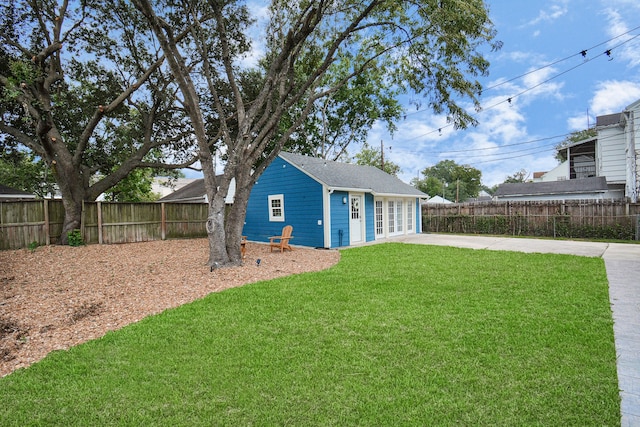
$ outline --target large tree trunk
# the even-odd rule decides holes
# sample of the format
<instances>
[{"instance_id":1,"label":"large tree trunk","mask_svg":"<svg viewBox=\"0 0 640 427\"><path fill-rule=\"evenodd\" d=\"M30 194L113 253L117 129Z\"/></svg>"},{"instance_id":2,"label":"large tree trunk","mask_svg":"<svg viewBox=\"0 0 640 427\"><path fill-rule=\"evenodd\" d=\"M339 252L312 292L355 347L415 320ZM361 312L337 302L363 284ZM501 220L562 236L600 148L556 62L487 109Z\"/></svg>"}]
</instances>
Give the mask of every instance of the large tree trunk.
<instances>
[{"instance_id":1,"label":"large tree trunk","mask_svg":"<svg viewBox=\"0 0 640 427\"><path fill-rule=\"evenodd\" d=\"M37 132L43 148L42 155L50 166L61 194L65 213L61 234L58 243L63 245L68 243L68 233L81 228L83 201L87 199L88 179L88 173L83 173L83 167L74 163L74 157L68 150L55 126L48 115L38 123Z\"/></svg>"},{"instance_id":2,"label":"large tree trunk","mask_svg":"<svg viewBox=\"0 0 640 427\"><path fill-rule=\"evenodd\" d=\"M81 229L82 211L82 201L78 202L65 197L63 197L63 204L65 212L62 230L59 240L59 244L65 245L68 244L68 237L69 233L76 229Z\"/></svg>"},{"instance_id":3,"label":"large tree trunk","mask_svg":"<svg viewBox=\"0 0 640 427\"><path fill-rule=\"evenodd\" d=\"M212 200L209 201L209 214L207 222L207 229L209 245L209 256L208 265L213 269L229 265L230 260L226 250L225 223L225 196L218 191Z\"/></svg>"},{"instance_id":4,"label":"large tree trunk","mask_svg":"<svg viewBox=\"0 0 640 427\"><path fill-rule=\"evenodd\" d=\"M241 246L242 233L246 210L247 200L239 200L236 192L233 205L229 209L225 226L227 230L226 249L231 261L236 264L242 263L241 250L240 252Z\"/></svg>"},{"instance_id":5,"label":"large tree trunk","mask_svg":"<svg viewBox=\"0 0 640 427\"><path fill-rule=\"evenodd\" d=\"M216 185L214 195L210 195L209 214L207 225L210 252L208 264L212 269L223 267L240 265L242 261L240 249L242 231L250 187L246 186L243 182L236 177L236 191L233 204L227 212L225 200L233 178L229 164L226 169L223 175L216 177ZM205 182L213 172L209 171L205 175ZM203 167L203 171L207 169Z\"/></svg>"},{"instance_id":6,"label":"large tree trunk","mask_svg":"<svg viewBox=\"0 0 640 427\"><path fill-rule=\"evenodd\" d=\"M82 204L87 198L85 187L81 173L74 166L70 158L62 153L55 156L58 160L52 164L58 186L62 196L65 213L61 234L59 240L59 244L68 244L68 233L81 228L82 214Z\"/></svg>"},{"instance_id":7,"label":"large tree trunk","mask_svg":"<svg viewBox=\"0 0 640 427\"><path fill-rule=\"evenodd\" d=\"M240 252L242 233L246 216L246 211L251 190L254 182L249 171L242 170L237 172L235 177L236 181L236 189L234 197L234 201L228 212L226 222L227 252L233 262L238 263L242 261Z\"/></svg>"}]
</instances>

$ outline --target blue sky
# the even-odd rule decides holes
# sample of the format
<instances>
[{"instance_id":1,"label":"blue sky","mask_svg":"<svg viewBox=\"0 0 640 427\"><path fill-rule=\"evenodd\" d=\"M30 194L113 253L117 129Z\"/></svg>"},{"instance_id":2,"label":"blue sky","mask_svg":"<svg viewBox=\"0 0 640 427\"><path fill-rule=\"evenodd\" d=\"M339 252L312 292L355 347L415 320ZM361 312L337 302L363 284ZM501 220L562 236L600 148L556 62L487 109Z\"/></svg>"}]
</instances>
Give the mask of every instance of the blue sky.
<instances>
[{"instance_id":1,"label":"blue sky","mask_svg":"<svg viewBox=\"0 0 640 427\"><path fill-rule=\"evenodd\" d=\"M487 0L491 18L497 30L497 39L503 42L502 50L486 55L491 63L489 76L480 80L485 88L482 98L483 111L477 114L478 126L464 130L455 130L446 124L446 117L433 115L430 111L418 111L408 104L406 119L400 122L394 136L388 133L384 124L375 125L368 138L369 146L378 147L384 141L385 157L402 167L399 177L406 182L418 176L419 172L447 158L482 170L482 183L490 187L503 182L506 177L524 169L529 173L549 170L557 166L554 147L573 131L585 129L594 123L596 116L618 112L640 98L640 0ZM252 11L263 20L267 10L261 2L249 2ZM259 42L254 45L254 54L246 59L249 64L263 52ZM350 145L349 153L352 157L362 147Z\"/></svg>"},{"instance_id":2,"label":"blue sky","mask_svg":"<svg viewBox=\"0 0 640 427\"><path fill-rule=\"evenodd\" d=\"M368 144L379 147L384 140L385 156L402 167L400 178L408 182L422 170L444 159L451 159L460 164L467 164L481 170L483 185L494 186L523 168L530 173L549 170L556 166L553 147L571 132L593 126L596 116L619 112L640 97L640 27L640 3L636 0L547 0L539 1L507 0L488 0L491 18L498 32L497 39L504 43L502 50L488 55L491 65L489 76L481 80L485 89L482 97L483 111L476 115L479 126L459 131L447 126L445 117L435 116L428 111L417 112L409 108L407 117L393 136L388 134L383 125L376 126L370 134ZM352 146L350 154L359 151ZM610 48L611 56L604 54ZM580 54L587 49L585 58Z\"/></svg>"}]
</instances>

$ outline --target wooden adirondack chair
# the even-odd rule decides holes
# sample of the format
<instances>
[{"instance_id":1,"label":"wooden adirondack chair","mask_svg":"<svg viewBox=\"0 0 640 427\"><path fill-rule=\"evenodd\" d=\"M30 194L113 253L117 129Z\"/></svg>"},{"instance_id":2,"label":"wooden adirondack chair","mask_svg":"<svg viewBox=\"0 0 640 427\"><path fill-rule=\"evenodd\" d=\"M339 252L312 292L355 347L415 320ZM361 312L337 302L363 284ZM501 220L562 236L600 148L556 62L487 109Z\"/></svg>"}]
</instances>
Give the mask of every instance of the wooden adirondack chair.
<instances>
[{"instance_id":1,"label":"wooden adirondack chair","mask_svg":"<svg viewBox=\"0 0 640 427\"><path fill-rule=\"evenodd\" d=\"M245 259L246 257L246 252L247 236L241 236L241 253L242 259Z\"/></svg>"},{"instance_id":2,"label":"wooden adirondack chair","mask_svg":"<svg viewBox=\"0 0 640 427\"><path fill-rule=\"evenodd\" d=\"M282 253L286 250L293 251L289 244L289 240L294 237L291 236L293 228L291 225L286 225L288 226L283 227L282 234L281 236L275 236L269 237L270 241L270 250L272 253L274 248L279 248Z\"/></svg>"}]
</instances>

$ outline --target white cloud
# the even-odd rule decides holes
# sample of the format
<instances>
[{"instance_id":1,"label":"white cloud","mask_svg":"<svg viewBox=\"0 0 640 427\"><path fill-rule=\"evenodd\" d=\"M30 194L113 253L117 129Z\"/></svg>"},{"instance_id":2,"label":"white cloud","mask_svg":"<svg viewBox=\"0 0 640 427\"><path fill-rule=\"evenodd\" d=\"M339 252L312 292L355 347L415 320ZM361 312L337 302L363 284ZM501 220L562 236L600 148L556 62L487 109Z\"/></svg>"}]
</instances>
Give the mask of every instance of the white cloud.
<instances>
[{"instance_id":1,"label":"white cloud","mask_svg":"<svg viewBox=\"0 0 640 427\"><path fill-rule=\"evenodd\" d=\"M640 98L640 82L610 80L599 83L592 99L590 109L594 115L601 115L617 113L621 111L627 106Z\"/></svg>"},{"instance_id":2,"label":"white cloud","mask_svg":"<svg viewBox=\"0 0 640 427\"><path fill-rule=\"evenodd\" d=\"M582 114L577 114L567 119L567 126L569 131L583 130L588 128L594 126L595 122L595 118L591 112L587 113L586 111Z\"/></svg>"},{"instance_id":3,"label":"white cloud","mask_svg":"<svg viewBox=\"0 0 640 427\"><path fill-rule=\"evenodd\" d=\"M480 124L475 131L488 134L493 138L505 143L511 142L526 136L526 130L525 119L518 105L514 104L510 104L507 102L498 105L494 108L485 112L480 118Z\"/></svg>"},{"instance_id":4,"label":"white cloud","mask_svg":"<svg viewBox=\"0 0 640 427\"><path fill-rule=\"evenodd\" d=\"M447 136L453 131L452 127L447 122L445 116L436 116L425 110L418 115L409 115L407 119L401 122L394 138L407 141L419 141L425 143L442 140L442 136Z\"/></svg>"},{"instance_id":5,"label":"white cloud","mask_svg":"<svg viewBox=\"0 0 640 427\"><path fill-rule=\"evenodd\" d=\"M249 1L247 4L248 9L251 11L251 15L259 21L266 22L270 15L269 5L262 2Z\"/></svg>"},{"instance_id":6,"label":"white cloud","mask_svg":"<svg viewBox=\"0 0 640 427\"><path fill-rule=\"evenodd\" d=\"M515 51L503 52L498 56L498 60L503 61L515 62L520 63L537 63L544 62L544 56L538 53L532 52L519 51Z\"/></svg>"},{"instance_id":7,"label":"white cloud","mask_svg":"<svg viewBox=\"0 0 640 427\"><path fill-rule=\"evenodd\" d=\"M561 81L554 81L553 79L557 74L557 70L552 67L547 67L527 74L523 79L523 90L528 91L523 94L526 100L537 99L542 96L547 96L549 95L558 99L562 99L563 97L561 90L564 85Z\"/></svg>"},{"instance_id":8,"label":"white cloud","mask_svg":"<svg viewBox=\"0 0 640 427\"><path fill-rule=\"evenodd\" d=\"M416 177L421 170L436 163L440 160L436 153L442 150L442 146L456 131L447 122L445 116L437 116L428 111L424 111L417 114L409 114L407 118L398 124L398 129L391 138L384 124L377 122L369 133L367 140L369 145L376 148L380 148L380 141L384 140L385 155L393 162L401 166L402 170L399 177L403 181L407 182ZM350 154L355 154L362 147L350 146L349 150Z\"/></svg>"},{"instance_id":9,"label":"white cloud","mask_svg":"<svg viewBox=\"0 0 640 427\"><path fill-rule=\"evenodd\" d=\"M569 131L582 130L595 125L596 116L616 113L621 111L629 105L640 98L640 82L610 80L598 83L590 101L588 110L575 113L567 119L567 127Z\"/></svg>"},{"instance_id":10,"label":"white cloud","mask_svg":"<svg viewBox=\"0 0 640 427\"><path fill-rule=\"evenodd\" d=\"M612 37L616 37L627 32L628 28L623 19L621 15L617 9L607 8L604 12L607 16L607 20L609 24L606 29L607 34Z\"/></svg>"},{"instance_id":11,"label":"white cloud","mask_svg":"<svg viewBox=\"0 0 640 427\"><path fill-rule=\"evenodd\" d=\"M552 4L548 9L540 10L538 16L532 20L527 23L526 26L533 26L538 24L542 22L552 22L562 17L568 12L568 8L567 1L560 1L556 4Z\"/></svg>"},{"instance_id":12,"label":"white cloud","mask_svg":"<svg viewBox=\"0 0 640 427\"><path fill-rule=\"evenodd\" d=\"M502 93L502 97L496 96L492 100L483 99L483 104L484 108L492 108L496 103L500 103L506 101L511 98L513 104L527 105L543 97L552 97L559 100L564 99L565 95L561 92L565 84L560 80L554 80L558 73L557 69L553 67L540 68L540 64L548 63L540 58L536 58L532 55L527 55L536 66L531 66L519 77L514 77L509 81L503 78L499 79L487 85L488 88L494 88ZM525 54L521 54L517 56L525 59Z\"/></svg>"},{"instance_id":13,"label":"white cloud","mask_svg":"<svg viewBox=\"0 0 640 427\"><path fill-rule=\"evenodd\" d=\"M243 58L238 61L238 65L244 68L246 67L250 68L256 66L258 62L265 54L265 40L264 36L266 33L265 29L269 21L270 12L268 6L258 2L248 2L247 4L251 17L257 21L245 31L251 39L251 50L245 54Z\"/></svg>"},{"instance_id":14,"label":"white cloud","mask_svg":"<svg viewBox=\"0 0 640 427\"><path fill-rule=\"evenodd\" d=\"M444 117L423 112L420 119L411 119L400 124L399 129L394 138L396 142L384 143L394 146L389 158L403 167L401 178L407 182L416 176L419 171L444 159L451 159L460 164L468 164L483 171L482 182L490 186L503 182L507 176L525 168L529 171L547 170L556 166L552 150L541 154L532 146L506 148L502 146L534 139L527 130L527 106L537 99L551 95L556 97L562 85L544 83L553 70L541 70L525 77L519 86L510 81L499 88L501 92L515 95L530 87L538 86L521 97L514 97L511 103L507 102L508 95L496 95L483 100L486 109L477 115L479 125L463 131L457 131L447 125ZM379 144L381 134L371 134L368 141ZM436 130L442 125L442 133Z\"/></svg>"},{"instance_id":15,"label":"white cloud","mask_svg":"<svg viewBox=\"0 0 640 427\"><path fill-rule=\"evenodd\" d=\"M628 17L637 17L640 13L640 4L636 1L630 1L618 0L607 3L608 7L602 12L607 16L608 25L606 29L607 33L612 39L607 47L612 49L612 59L627 62L630 67L636 67L640 66L640 40L633 37L637 36L637 32L631 31L632 29L628 24ZM634 26L638 22L633 22Z\"/></svg>"}]
</instances>

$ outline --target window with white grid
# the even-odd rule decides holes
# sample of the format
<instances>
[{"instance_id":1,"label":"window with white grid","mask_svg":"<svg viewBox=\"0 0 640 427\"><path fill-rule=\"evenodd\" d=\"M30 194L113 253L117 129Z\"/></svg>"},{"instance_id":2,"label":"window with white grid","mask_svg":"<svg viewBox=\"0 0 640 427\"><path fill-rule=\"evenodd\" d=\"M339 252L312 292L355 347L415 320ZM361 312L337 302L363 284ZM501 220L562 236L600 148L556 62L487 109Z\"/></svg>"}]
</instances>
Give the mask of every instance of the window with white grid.
<instances>
[{"instance_id":1,"label":"window with white grid","mask_svg":"<svg viewBox=\"0 0 640 427\"><path fill-rule=\"evenodd\" d=\"M276 222L285 222L284 211L284 194L279 194L275 195L268 196L269 214L269 221Z\"/></svg>"}]
</instances>

